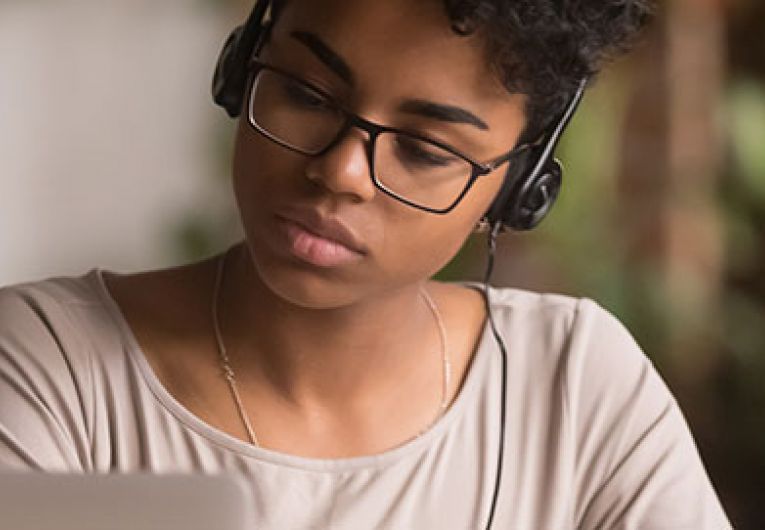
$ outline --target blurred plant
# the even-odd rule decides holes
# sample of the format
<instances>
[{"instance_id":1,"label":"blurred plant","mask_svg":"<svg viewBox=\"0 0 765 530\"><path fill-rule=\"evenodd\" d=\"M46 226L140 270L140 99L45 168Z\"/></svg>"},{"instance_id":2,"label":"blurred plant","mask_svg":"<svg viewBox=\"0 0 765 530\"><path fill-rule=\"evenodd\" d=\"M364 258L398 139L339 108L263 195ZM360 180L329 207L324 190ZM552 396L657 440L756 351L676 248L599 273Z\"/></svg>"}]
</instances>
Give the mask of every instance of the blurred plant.
<instances>
[{"instance_id":1,"label":"blurred plant","mask_svg":"<svg viewBox=\"0 0 765 530\"><path fill-rule=\"evenodd\" d=\"M737 488L735 497L746 517L747 527L763 527L765 520L760 504L762 491L765 486L765 361L765 148L765 88L750 78L731 81L727 104L727 134L730 150L729 176L723 189L726 218L727 269L725 297L720 312L724 328L721 347L728 362L727 369L720 379L720 399L730 421L724 426L733 477L731 481Z\"/></svg>"}]
</instances>

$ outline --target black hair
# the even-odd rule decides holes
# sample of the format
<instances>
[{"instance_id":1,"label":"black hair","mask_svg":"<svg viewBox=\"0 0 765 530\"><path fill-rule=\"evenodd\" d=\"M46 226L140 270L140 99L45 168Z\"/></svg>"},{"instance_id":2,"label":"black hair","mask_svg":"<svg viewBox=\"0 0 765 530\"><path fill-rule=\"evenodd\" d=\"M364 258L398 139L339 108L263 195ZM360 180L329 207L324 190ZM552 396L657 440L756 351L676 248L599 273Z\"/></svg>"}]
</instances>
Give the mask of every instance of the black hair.
<instances>
[{"instance_id":1,"label":"black hair","mask_svg":"<svg viewBox=\"0 0 765 530\"><path fill-rule=\"evenodd\" d=\"M521 93L528 96L526 112L527 124L521 141L533 141L562 110L585 78L592 80L606 61L628 50L638 32L648 21L653 13L653 0L442 0L454 31L461 35L477 35L484 40L487 63L510 93ZM286 0L275 0L273 4L274 18L278 15Z\"/></svg>"},{"instance_id":2,"label":"black hair","mask_svg":"<svg viewBox=\"0 0 765 530\"><path fill-rule=\"evenodd\" d=\"M483 38L488 62L505 87L511 92L527 94L528 98L526 113L528 121L523 141L531 141L552 120L560 113L583 79L592 80L606 61L629 49L639 31L653 15L653 0L443 0L454 31L461 34L478 34Z\"/></svg>"}]
</instances>

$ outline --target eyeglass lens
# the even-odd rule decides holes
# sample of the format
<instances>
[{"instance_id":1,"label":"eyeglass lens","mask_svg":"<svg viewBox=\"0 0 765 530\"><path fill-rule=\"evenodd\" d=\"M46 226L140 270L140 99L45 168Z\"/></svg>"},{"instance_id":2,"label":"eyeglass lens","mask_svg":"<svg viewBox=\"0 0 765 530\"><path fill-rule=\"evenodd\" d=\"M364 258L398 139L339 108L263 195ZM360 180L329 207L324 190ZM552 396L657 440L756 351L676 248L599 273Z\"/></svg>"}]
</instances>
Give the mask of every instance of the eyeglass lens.
<instances>
[{"instance_id":1,"label":"eyeglass lens","mask_svg":"<svg viewBox=\"0 0 765 530\"><path fill-rule=\"evenodd\" d=\"M286 147L308 155L319 154L335 141L345 126L347 116L334 102L305 83L269 68L261 68L256 75L251 86L249 114L251 124L265 136ZM431 142L400 132L381 132L376 139L373 164L376 181L388 193L425 208L446 209L461 195L472 173L471 163Z\"/></svg>"}]
</instances>

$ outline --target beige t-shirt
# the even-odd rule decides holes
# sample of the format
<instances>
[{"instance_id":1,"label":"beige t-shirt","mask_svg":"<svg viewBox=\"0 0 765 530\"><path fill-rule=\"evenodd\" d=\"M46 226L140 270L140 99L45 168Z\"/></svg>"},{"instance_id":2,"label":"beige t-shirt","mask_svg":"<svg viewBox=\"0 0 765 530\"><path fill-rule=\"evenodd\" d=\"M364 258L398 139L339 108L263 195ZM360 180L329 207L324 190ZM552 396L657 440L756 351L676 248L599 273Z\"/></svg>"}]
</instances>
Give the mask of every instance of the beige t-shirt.
<instances>
[{"instance_id":1,"label":"beige t-shirt","mask_svg":"<svg viewBox=\"0 0 765 530\"><path fill-rule=\"evenodd\" d=\"M250 486L259 530L481 529L485 524L494 488L498 442L501 356L490 330L486 327L460 392L447 412L423 435L384 453L348 459L310 459L253 447L206 424L179 404L160 384L105 285L98 268L79 278L57 278L0 289L0 470L15 469L93 473L162 472L230 472L243 475ZM623 528L694 530L730 528L678 406L652 365L620 323L591 300L505 289L491 289L492 312L508 349L507 416L503 471L494 528L532 530Z\"/></svg>"}]
</instances>

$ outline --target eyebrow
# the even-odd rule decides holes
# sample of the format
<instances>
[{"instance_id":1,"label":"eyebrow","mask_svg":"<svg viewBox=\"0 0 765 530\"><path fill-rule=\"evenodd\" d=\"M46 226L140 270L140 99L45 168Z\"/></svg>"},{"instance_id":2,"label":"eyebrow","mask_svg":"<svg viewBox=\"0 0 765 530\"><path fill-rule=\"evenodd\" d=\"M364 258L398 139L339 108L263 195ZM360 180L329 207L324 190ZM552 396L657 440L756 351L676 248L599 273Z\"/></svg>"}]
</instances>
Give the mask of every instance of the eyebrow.
<instances>
[{"instance_id":1,"label":"eyebrow","mask_svg":"<svg viewBox=\"0 0 765 530\"><path fill-rule=\"evenodd\" d=\"M345 82L352 87L355 83L355 79L352 70L346 61L334 51L319 37L312 33L304 31L292 31L291 36L304 45L322 62Z\"/></svg>"},{"instance_id":2,"label":"eyebrow","mask_svg":"<svg viewBox=\"0 0 765 530\"><path fill-rule=\"evenodd\" d=\"M460 107L432 102L424 100L415 99L405 101L400 105L399 111L411 114L416 114L430 118L451 123L462 123L472 125L481 130L487 131L489 128L485 121L469 111Z\"/></svg>"},{"instance_id":3,"label":"eyebrow","mask_svg":"<svg viewBox=\"0 0 765 530\"><path fill-rule=\"evenodd\" d=\"M463 108L419 99L414 99L403 102L398 111L410 114L415 114L445 122L471 125L481 130L486 131L490 129L486 122L471 112ZM339 77L350 86L355 86L355 77L352 70L348 64L339 54L334 51L317 35L307 31L296 30L291 32L291 36L306 47L323 63Z\"/></svg>"}]
</instances>

